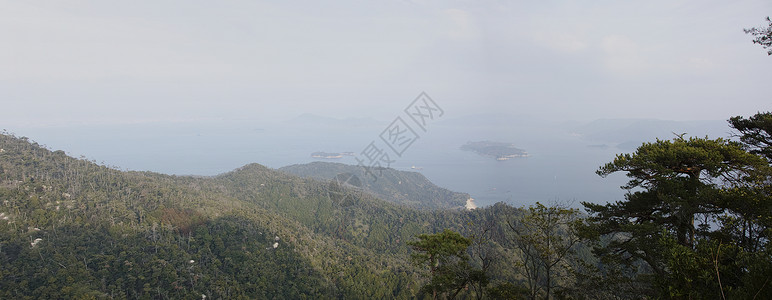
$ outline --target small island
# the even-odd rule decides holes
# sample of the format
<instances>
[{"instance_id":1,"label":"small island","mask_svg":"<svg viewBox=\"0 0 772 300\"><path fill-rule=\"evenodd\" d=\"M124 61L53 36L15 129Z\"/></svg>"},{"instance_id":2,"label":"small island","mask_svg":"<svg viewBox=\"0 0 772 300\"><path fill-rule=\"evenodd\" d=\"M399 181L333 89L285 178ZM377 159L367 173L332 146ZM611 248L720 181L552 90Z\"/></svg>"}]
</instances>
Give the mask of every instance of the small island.
<instances>
[{"instance_id":1,"label":"small island","mask_svg":"<svg viewBox=\"0 0 772 300\"><path fill-rule=\"evenodd\" d=\"M494 158L497 160L502 161L520 157L527 157L528 153L522 149L516 148L514 144L508 143L488 141L482 141L478 142L468 142L460 147L461 150L468 151L472 151L480 155Z\"/></svg>"}]
</instances>

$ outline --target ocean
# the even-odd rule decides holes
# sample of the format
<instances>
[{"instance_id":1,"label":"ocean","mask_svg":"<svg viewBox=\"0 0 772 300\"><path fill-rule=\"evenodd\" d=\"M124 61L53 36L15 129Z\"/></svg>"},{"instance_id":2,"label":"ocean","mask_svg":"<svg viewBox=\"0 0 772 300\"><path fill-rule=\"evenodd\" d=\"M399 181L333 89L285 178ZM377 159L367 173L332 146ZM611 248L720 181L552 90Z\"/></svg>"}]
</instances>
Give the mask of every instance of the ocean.
<instances>
[{"instance_id":1,"label":"ocean","mask_svg":"<svg viewBox=\"0 0 772 300\"><path fill-rule=\"evenodd\" d=\"M437 185L454 191L469 193L479 207L501 202L516 206L526 206L536 203L563 202L579 208L582 202L604 203L623 199L626 191L620 188L626 181L624 174L615 174L602 178L594 173L601 165L612 161L616 154L633 151L634 147L623 149L613 143L600 143L574 131L576 124L532 124L533 120L511 120L499 118L496 122L468 122L461 118L428 124L425 131L418 131L418 137L400 156L391 152L390 167L400 170L420 172ZM91 160L123 170L151 171L169 174L210 176L227 172L250 163L258 163L273 168L321 160L357 165L355 158L347 155L339 159L315 159L310 157L311 152L353 152L360 155L370 143L380 144L380 135L390 122L371 120L299 119L284 122L266 123L256 120L129 124L102 126L69 126L7 129L21 136L25 136L53 150L63 150L75 157L83 156ZM528 152L529 156L502 161L458 149L467 142L485 140L511 143Z\"/></svg>"}]
</instances>

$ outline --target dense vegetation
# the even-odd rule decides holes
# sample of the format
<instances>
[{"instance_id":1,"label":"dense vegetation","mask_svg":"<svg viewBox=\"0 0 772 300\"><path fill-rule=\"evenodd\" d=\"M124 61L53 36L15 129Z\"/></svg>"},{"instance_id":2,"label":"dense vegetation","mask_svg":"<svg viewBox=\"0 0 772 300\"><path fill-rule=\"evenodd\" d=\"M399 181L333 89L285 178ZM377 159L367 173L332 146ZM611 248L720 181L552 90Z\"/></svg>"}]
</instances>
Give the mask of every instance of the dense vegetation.
<instances>
[{"instance_id":1,"label":"dense vegetation","mask_svg":"<svg viewBox=\"0 0 772 300\"><path fill-rule=\"evenodd\" d=\"M374 171L375 177L367 173L363 167L327 162L315 162L307 164L286 166L278 170L299 176L324 180L332 180L331 184L346 184L352 187L358 187L380 199L394 203L401 204L417 208L431 209L446 208L460 208L464 206L469 194L453 192L435 185L420 173L416 172L399 171L389 168Z\"/></svg>"},{"instance_id":2,"label":"dense vegetation","mask_svg":"<svg viewBox=\"0 0 772 300\"><path fill-rule=\"evenodd\" d=\"M772 249L768 246L772 231L772 176L769 155L772 143L772 113L760 113L748 119L737 117L731 119L730 124L737 132L740 142L719 139L677 137L671 141L660 140L640 146L635 153L619 155L613 161L600 168L597 174L604 176L614 172L625 172L631 181L624 187L629 190L625 200L603 205L584 203L590 214L588 229L593 233L607 237L610 241L595 250L600 257L620 267L635 270L638 276L633 277L651 296L686 298L753 298L772 293L769 282L772 277Z\"/></svg>"},{"instance_id":3,"label":"dense vegetation","mask_svg":"<svg viewBox=\"0 0 772 300\"><path fill-rule=\"evenodd\" d=\"M177 177L145 172L120 172L85 160L73 159L61 151L52 152L22 138L2 134L0 138L0 195L2 219L0 223L0 298L16 298L24 294L36 298L53 298L88 294L100 297L125 297L185 298L205 296L220 298L304 295L308 297L350 295L408 296L412 294L415 286L410 265L396 255L374 255L373 251L400 248L389 243L402 237L385 233L397 232L408 238L429 226L411 224L402 232L393 228L389 214L395 214L398 207L374 207L374 199L362 198L357 209L342 210L313 189L327 188L324 184L285 175L257 165L251 165L216 178ZM385 210L380 220L361 222L364 208ZM372 249L366 245L383 245Z\"/></svg>"},{"instance_id":4,"label":"dense vegetation","mask_svg":"<svg viewBox=\"0 0 772 300\"><path fill-rule=\"evenodd\" d=\"M500 203L487 208L473 210L445 209L459 194L440 189L414 173L389 170L381 186L365 189L341 183L337 176L357 167L332 164L294 166L295 171L317 179L300 177L254 164L214 177L171 176L147 172L124 172L48 149L24 138L0 134L0 299L49 298L174 299L183 298L432 298L492 299L533 298L610 299L637 298L756 298L772 293L772 250L769 246L772 224L772 155L772 113L760 113L749 118L736 117L729 120L740 141L682 137L642 144L634 153L622 154L598 170L599 176L622 171L630 178L626 199L606 204L583 203L588 213L556 203L517 208ZM430 203L414 203L426 197Z\"/></svg>"},{"instance_id":5,"label":"dense vegetation","mask_svg":"<svg viewBox=\"0 0 772 300\"><path fill-rule=\"evenodd\" d=\"M4 134L0 136L0 273L0 298L66 298L89 295L98 298L185 298L205 296L212 298L269 298L273 296L319 298L412 298L419 292L421 271L409 262L408 241L418 234L451 228L463 232L477 218L475 213L458 210L419 210L382 201L360 190L290 175L255 164L212 178L171 176L147 172L124 172L68 156L62 151L51 151L27 139ZM341 194L350 202L346 205L338 201Z\"/></svg>"},{"instance_id":6,"label":"dense vegetation","mask_svg":"<svg viewBox=\"0 0 772 300\"><path fill-rule=\"evenodd\" d=\"M461 150L467 151L471 151L483 156L493 157L498 160L504 160L517 157L525 157L528 155L526 151L515 147L514 145L515 144L489 141L481 141L477 142L468 142L460 147Z\"/></svg>"}]
</instances>

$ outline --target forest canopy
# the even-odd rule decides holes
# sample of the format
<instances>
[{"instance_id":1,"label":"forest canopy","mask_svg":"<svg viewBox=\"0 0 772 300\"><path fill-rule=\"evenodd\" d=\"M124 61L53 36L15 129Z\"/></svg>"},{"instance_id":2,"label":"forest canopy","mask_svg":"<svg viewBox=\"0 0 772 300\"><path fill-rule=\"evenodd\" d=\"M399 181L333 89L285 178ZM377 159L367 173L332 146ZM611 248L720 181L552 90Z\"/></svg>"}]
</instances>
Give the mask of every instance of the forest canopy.
<instances>
[{"instance_id":1,"label":"forest canopy","mask_svg":"<svg viewBox=\"0 0 772 300\"><path fill-rule=\"evenodd\" d=\"M586 213L562 203L541 203L519 208L501 203L473 210L437 207L438 202L416 205L383 201L378 195L345 185L331 185L331 180L303 178L254 164L214 177L172 176L154 173L121 171L45 148L29 140L4 133L0 137L0 298L6 298L309 298L453 298L466 299L559 298L592 299L648 298L749 298L772 293L772 249L768 246L772 229L771 113L760 113L749 117L732 117L729 122L735 133L732 138L684 137L644 143L631 153L620 154L596 171L600 176L623 172L628 178L626 198L607 204L583 203ZM455 201L457 195L435 187L430 194L433 198ZM347 196L346 204L333 196L343 194ZM403 180L411 180L407 174L393 173Z\"/></svg>"}]
</instances>

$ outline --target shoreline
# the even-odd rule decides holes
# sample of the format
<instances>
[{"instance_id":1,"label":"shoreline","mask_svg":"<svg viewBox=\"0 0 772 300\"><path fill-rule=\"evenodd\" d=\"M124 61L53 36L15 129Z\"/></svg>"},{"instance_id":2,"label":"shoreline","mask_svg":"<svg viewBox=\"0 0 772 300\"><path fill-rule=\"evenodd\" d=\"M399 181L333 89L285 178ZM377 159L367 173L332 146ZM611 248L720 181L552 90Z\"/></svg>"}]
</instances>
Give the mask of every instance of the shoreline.
<instances>
[{"instance_id":1,"label":"shoreline","mask_svg":"<svg viewBox=\"0 0 772 300\"><path fill-rule=\"evenodd\" d=\"M466 200L465 208L468 210L472 210L478 208L475 203L473 197L472 199L471 197Z\"/></svg>"}]
</instances>

